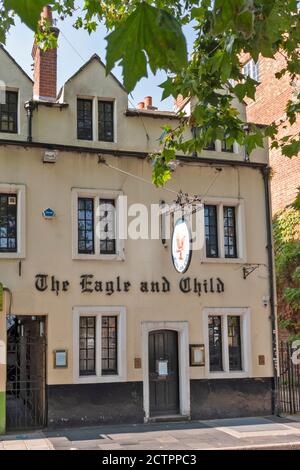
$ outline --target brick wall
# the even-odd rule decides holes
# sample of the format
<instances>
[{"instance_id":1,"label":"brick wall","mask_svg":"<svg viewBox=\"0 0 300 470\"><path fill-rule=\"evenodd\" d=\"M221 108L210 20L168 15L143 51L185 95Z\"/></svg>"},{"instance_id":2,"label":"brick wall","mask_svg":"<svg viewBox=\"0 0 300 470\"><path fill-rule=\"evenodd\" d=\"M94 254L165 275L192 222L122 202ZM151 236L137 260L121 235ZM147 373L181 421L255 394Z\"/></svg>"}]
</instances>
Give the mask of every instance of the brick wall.
<instances>
[{"instance_id":1,"label":"brick wall","mask_svg":"<svg viewBox=\"0 0 300 470\"><path fill-rule=\"evenodd\" d=\"M247 100L247 117L248 121L263 124L268 124L285 119L285 108L288 100L292 98L294 89L290 84L290 79L287 74L279 80L275 78L275 73L281 70L285 65L285 61L284 57L281 53L277 53L275 59L260 57L259 62L260 84L257 88L256 97L255 101ZM272 168L272 178L271 182L272 198L272 209L274 213L283 208L294 200L297 193L297 189L300 185L300 155L291 159L282 155L280 149L270 149L270 161ZM290 134L294 135L300 132L300 117L293 126L284 127L286 123L282 124L280 128L279 137ZM242 63L246 62L249 58L248 54L241 57Z\"/></svg>"},{"instance_id":2,"label":"brick wall","mask_svg":"<svg viewBox=\"0 0 300 470\"><path fill-rule=\"evenodd\" d=\"M49 49L45 52L34 46L33 50L34 68L34 85L33 89L34 97L39 98L46 98L54 100L56 99L57 75L57 49Z\"/></svg>"}]
</instances>

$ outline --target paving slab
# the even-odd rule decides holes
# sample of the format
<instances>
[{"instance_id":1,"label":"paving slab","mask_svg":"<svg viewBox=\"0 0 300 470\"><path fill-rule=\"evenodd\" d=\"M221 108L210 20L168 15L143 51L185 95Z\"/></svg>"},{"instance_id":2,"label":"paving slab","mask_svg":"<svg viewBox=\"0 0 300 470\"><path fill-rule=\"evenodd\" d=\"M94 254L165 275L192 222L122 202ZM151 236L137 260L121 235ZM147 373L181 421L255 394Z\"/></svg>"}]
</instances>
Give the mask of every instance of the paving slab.
<instances>
[{"instance_id":1,"label":"paving slab","mask_svg":"<svg viewBox=\"0 0 300 470\"><path fill-rule=\"evenodd\" d=\"M289 417L260 417L228 419L174 423L162 423L121 426L103 426L87 428L72 428L42 431L30 433L11 434L0 437L0 450L19 450L23 449L32 450L96 450L100 451L119 450L174 450L233 449L251 449L258 448L287 449L291 448L300 449L300 420Z\"/></svg>"}]
</instances>

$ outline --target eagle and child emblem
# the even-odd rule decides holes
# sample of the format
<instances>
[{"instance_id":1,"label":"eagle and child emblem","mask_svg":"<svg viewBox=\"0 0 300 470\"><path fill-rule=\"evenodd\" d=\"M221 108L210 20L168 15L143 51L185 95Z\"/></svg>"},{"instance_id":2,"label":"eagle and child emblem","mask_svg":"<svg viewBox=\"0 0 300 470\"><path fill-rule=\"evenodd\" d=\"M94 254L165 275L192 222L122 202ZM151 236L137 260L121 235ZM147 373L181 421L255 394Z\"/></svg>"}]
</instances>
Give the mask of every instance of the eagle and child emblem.
<instances>
[{"instance_id":1,"label":"eagle and child emblem","mask_svg":"<svg viewBox=\"0 0 300 470\"><path fill-rule=\"evenodd\" d=\"M175 223L172 239L172 259L174 267L177 272L181 273L185 272L188 268L190 263L192 251L191 248L191 240L190 231L188 223L185 219L180 219Z\"/></svg>"}]
</instances>

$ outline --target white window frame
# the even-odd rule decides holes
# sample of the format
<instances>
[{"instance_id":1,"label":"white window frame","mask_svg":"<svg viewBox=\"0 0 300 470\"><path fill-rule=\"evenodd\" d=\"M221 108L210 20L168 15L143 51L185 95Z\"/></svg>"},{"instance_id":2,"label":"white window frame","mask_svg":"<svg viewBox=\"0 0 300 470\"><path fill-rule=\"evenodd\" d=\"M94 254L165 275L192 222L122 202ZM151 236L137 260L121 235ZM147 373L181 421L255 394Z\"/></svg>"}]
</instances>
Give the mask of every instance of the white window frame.
<instances>
[{"instance_id":1,"label":"white window frame","mask_svg":"<svg viewBox=\"0 0 300 470\"><path fill-rule=\"evenodd\" d=\"M244 75L249 77L258 82L260 81L259 61L255 62L254 59L251 58L251 59L247 61L244 65L242 69ZM250 71L249 72L245 70L247 69Z\"/></svg>"},{"instance_id":2,"label":"white window frame","mask_svg":"<svg viewBox=\"0 0 300 470\"><path fill-rule=\"evenodd\" d=\"M233 151L231 152L224 152L222 149L222 141L220 140L216 140L215 143L215 151L223 154L226 153L226 155L231 155L238 154L240 150L239 144L235 141L233 143Z\"/></svg>"},{"instance_id":3,"label":"white window frame","mask_svg":"<svg viewBox=\"0 0 300 470\"><path fill-rule=\"evenodd\" d=\"M126 308L122 306L78 306L73 308L73 351L74 359L73 363L74 375L74 383L100 383L123 382L127 380L127 364L126 341ZM79 363L79 334L80 328L79 324L81 316L96 316L96 371L95 375L85 376L80 376ZM108 375L102 375L101 346L102 337L101 333L102 321L102 316L117 316L117 358L118 374Z\"/></svg>"},{"instance_id":4,"label":"white window frame","mask_svg":"<svg viewBox=\"0 0 300 470\"><path fill-rule=\"evenodd\" d=\"M213 308L203 308L203 324L205 353L205 377L208 378L220 379L225 378L245 378L251 376L251 342L250 319L250 309L246 307L236 308L238 307L230 308L215 307ZM208 321L208 316L221 316L222 324L222 349L223 371L210 371L209 364L209 344ZM227 320L228 316L240 316L241 319L240 324L242 367L242 371L229 371L228 337Z\"/></svg>"},{"instance_id":5,"label":"white window frame","mask_svg":"<svg viewBox=\"0 0 300 470\"><path fill-rule=\"evenodd\" d=\"M206 256L205 225L205 210L202 211L203 243L203 247L201 251L201 262L206 263L245 263L247 258L246 249L245 211L244 199L230 198L221 198L211 197L205 199L203 202L204 205L217 205L217 219L218 241L218 252L219 256L215 258ZM237 256L236 258L225 258L224 235L224 214L223 207L225 206L232 206L236 208L235 220L236 224L236 234Z\"/></svg>"},{"instance_id":6,"label":"white window frame","mask_svg":"<svg viewBox=\"0 0 300 470\"><path fill-rule=\"evenodd\" d=\"M90 143L91 142L100 142L104 145L109 144L113 144L117 143L117 100L112 97L95 96L87 95L77 95L76 100L76 140L80 142ZM114 136L113 141L105 141L99 140L98 117L98 101L105 101L113 103L113 112L114 116L113 121L113 130ZM92 101L92 139L90 140L82 139L78 139L77 129L78 123L78 111L77 100L80 99L88 100Z\"/></svg>"},{"instance_id":7,"label":"white window frame","mask_svg":"<svg viewBox=\"0 0 300 470\"><path fill-rule=\"evenodd\" d=\"M72 259L85 260L101 260L122 261L125 259L124 250L124 239L120 237L120 234L124 233L124 227L120 226L125 223L124 217L120 217L121 206L119 199L123 194L123 191L100 189L91 189L73 188L72 191ZM96 229L98 221L96 215L100 198L105 199L115 199L115 221L116 243L116 254L100 254L100 240L97 236L97 229ZM94 244L95 252L94 254L78 253L78 198L81 197L94 198Z\"/></svg>"},{"instance_id":8,"label":"white window frame","mask_svg":"<svg viewBox=\"0 0 300 470\"><path fill-rule=\"evenodd\" d=\"M26 186L24 185L16 184L0 183L0 193L13 194L17 194L17 252L0 252L0 259L21 259L25 258L25 240L26 228L25 224L26 204L25 198L26 196Z\"/></svg>"}]
</instances>

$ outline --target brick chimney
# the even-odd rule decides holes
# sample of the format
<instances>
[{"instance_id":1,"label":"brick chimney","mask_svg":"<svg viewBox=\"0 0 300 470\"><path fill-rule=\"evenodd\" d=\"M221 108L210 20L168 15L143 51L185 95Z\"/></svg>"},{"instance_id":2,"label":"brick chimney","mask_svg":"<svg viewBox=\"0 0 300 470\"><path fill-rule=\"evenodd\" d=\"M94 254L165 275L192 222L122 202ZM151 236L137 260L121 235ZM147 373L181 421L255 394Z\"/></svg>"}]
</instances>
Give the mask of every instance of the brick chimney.
<instances>
[{"instance_id":1,"label":"brick chimney","mask_svg":"<svg viewBox=\"0 0 300 470\"><path fill-rule=\"evenodd\" d=\"M34 75L33 96L34 100L50 101L52 102L56 101L57 95L57 48L49 49L44 52L40 49L36 43L34 43L32 51L32 57L34 61ZM42 28L45 21L51 25L51 31L54 35L59 36L59 29L53 26L53 21L51 7L48 5L43 8L42 14L41 12L40 28Z\"/></svg>"},{"instance_id":2,"label":"brick chimney","mask_svg":"<svg viewBox=\"0 0 300 470\"><path fill-rule=\"evenodd\" d=\"M152 97L150 96L146 96L144 99L144 108L148 110L157 110L158 108L153 106L152 103Z\"/></svg>"}]
</instances>

